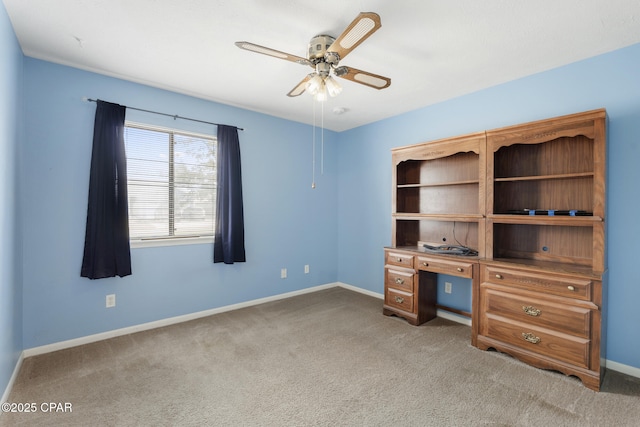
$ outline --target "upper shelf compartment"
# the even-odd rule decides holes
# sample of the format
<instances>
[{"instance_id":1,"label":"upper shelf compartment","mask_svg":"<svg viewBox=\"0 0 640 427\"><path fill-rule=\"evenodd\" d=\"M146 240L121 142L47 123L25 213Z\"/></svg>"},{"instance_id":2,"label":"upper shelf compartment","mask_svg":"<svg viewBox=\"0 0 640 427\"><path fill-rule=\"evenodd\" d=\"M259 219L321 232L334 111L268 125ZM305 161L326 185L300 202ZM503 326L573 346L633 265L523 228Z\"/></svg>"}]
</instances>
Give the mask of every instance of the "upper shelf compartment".
<instances>
[{"instance_id":1,"label":"upper shelf compartment","mask_svg":"<svg viewBox=\"0 0 640 427\"><path fill-rule=\"evenodd\" d=\"M459 240L463 244L478 250L481 257L484 253L484 239L481 243L477 237L484 234L484 218L486 206L486 139L484 131L477 133L392 149L392 246L417 246L419 241L439 242Z\"/></svg>"},{"instance_id":2,"label":"upper shelf compartment","mask_svg":"<svg viewBox=\"0 0 640 427\"><path fill-rule=\"evenodd\" d=\"M487 132L487 216L503 215L526 210L567 211L577 210L586 212L596 220L604 218L605 128L606 112L602 109L494 130ZM534 219L521 217L513 221L529 221ZM542 219L536 218L536 223Z\"/></svg>"},{"instance_id":3,"label":"upper shelf compartment","mask_svg":"<svg viewBox=\"0 0 640 427\"><path fill-rule=\"evenodd\" d=\"M548 179L557 179L581 177L593 177L594 157L593 140L581 135L573 137L562 137L544 143L530 144L515 144L499 148L494 154L494 177L496 181L535 180Z\"/></svg>"},{"instance_id":4,"label":"upper shelf compartment","mask_svg":"<svg viewBox=\"0 0 640 427\"><path fill-rule=\"evenodd\" d=\"M439 217L446 216L471 216L483 218L485 206L485 180L486 174L485 139L484 132L412 146L402 147L392 150L394 181L393 213L415 215L423 215Z\"/></svg>"},{"instance_id":5,"label":"upper shelf compartment","mask_svg":"<svg viewBox=\"0 0 640 427\"><path fill-rule=\"evenodd\" d=\"M397 167L397 188L439 186L473 184L478 184L479 180L479 166L478 155L472 152L467 152L463 153L455 153L448 156L431 160L407 160L399 163Z\"/></svg>"},{"instance_id":6,"label":"upper shelf compartment","mask_svg":"<svg viewBox=\"0 0 640 427\"><path fill-rule=\"evenodd\" d=\"M541 260L570 265L581 265L596 271L604 271L606 265L604 255L606 180L606 113L602 109L488 131L486 141L487 153L486 258Z\"/></svg>"}]
</instances>

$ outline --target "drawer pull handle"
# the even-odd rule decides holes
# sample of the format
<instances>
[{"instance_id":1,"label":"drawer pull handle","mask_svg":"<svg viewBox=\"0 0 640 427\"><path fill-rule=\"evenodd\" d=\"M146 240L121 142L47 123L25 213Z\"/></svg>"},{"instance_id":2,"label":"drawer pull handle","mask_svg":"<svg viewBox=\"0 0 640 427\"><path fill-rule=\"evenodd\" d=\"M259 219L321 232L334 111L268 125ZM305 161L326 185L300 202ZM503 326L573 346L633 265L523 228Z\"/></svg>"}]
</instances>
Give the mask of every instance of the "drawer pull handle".
<instances>
[{"instance_id":1,"label":"drawer pull handle","mask_svg":"<svg viewBox=\"0 0 640 427\"><path fill-rule=\"evenodd\" d=\"M522 336L524 340L533 344L538 344L541 340L540 338L536 336L532 333L522 333Z\"/></svg>"},{"instance_id":2,"label":"drawer pull handle","mask_svg":"<svg viewBox=\"0 0 640 427\"><path fill-rule=\"evenodd\" d=\"M395 281L396 284L404 284L404 279L400 278L396 278Z\"/></svg>"},{"instance_id":3,"label":"drawer pull handle","mask_svg":"<svg viewBox=\"0 0 640 427\"><path fill-rule=\"evenodd\" d=\"M397 262L402 262L402 258L398 257L397 260Z\"/></svg>"},{"instance_id":4,"label":"drawer pull handle","mask_svg":"<svg viewBox=\"0 0 640 427\"><path fill-rule=\"evenodd\" d=\"M503 277L502 275L498 274L497 274L494 276L498 279L502 279Z\"/></svg>"},{"instance_id":5,"label":"drawer pull handle","mask_svg":"<svg viewBox=\"0 0 640 427\"><path fill-rule=\"evenodd\" d=\"M566 287L568 288L567 289L570 291L575 291L575 287L571 285L570 285Z\"/></svg>"},{"instance_id":6,"label":"drawer pull handle","mask_svg":"<svg viewBox=\"0 0 640 427\"><path fill-rule=\"evenodd\" d=\"M423 262L422 265L426 267L429 266L428 262Z\"/></svg>"},{"instance_id":7,"label":"drawer pull handle","mask_svg":"<svg viewBox=\"0 0 640 427\"><path fill-rule=\"evenodd\" d=\"M404 298L397 296L395 296L395 299L396 303L402 304L404 302Z\"/></svg>"},{"instance_id":8,"label":"drawer pull handle","mask_svg":"<svg viewBox=\"0 0 640 427\"><path fill-rule=\"evenodd\" d=\"M531 316L536 317L540 316L541 312L541 310L534 308L536 307L530 306L522 306L523 311L528 315Z\"/></svg>"},{"instance_id":9,"label":"drawer pull handle","mask_svg":"<svg viewBox=\"0 0 640 427\"><path fill-rule=\"evenodd\" d=\"M459 267L457 269L458 272L463 272L463 268Z\"/></svg>"}]
</instances>

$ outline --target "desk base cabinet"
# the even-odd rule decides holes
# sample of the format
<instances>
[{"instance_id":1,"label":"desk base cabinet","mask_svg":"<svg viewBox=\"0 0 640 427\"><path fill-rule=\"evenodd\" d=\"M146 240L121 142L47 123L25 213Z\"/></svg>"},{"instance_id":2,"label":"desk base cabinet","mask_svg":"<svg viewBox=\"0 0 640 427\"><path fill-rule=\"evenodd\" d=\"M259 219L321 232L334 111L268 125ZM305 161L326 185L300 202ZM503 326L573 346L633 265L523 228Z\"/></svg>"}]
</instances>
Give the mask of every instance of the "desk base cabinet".
<instances>
[{"instance_id":1,"label":"desk base cabinet","mask_svg":"<svg viewBox=\"0 0 640 427\"><path fill-rule=\"evenodd\" d=\"M431 255L416 248L412 250L385 249L385 295L383 313L387 315L394 315L403 318L413 325L420 325L437 317L437 274L445 274L478 280L479 274L477 273L478 263L476 257L472 260L461 258ZM471 341L475 344L475 332ZM449 308L439 306L443 309Z\"/></svg>"},{"instance_id":2,"label":"desk base cabinet","mask_svg":"<svg viewBox=\"0 0 640 427\"><path fill-rule=\"evenodd\" d=\"M436 318L436 297L437 287L435 275L421 275L414 268L414 255L410 252L394 250L385 250L385 288L383 313L389 316L393 315L403 318L412 325L419 325Z\"/></svg>"}]
</instances>

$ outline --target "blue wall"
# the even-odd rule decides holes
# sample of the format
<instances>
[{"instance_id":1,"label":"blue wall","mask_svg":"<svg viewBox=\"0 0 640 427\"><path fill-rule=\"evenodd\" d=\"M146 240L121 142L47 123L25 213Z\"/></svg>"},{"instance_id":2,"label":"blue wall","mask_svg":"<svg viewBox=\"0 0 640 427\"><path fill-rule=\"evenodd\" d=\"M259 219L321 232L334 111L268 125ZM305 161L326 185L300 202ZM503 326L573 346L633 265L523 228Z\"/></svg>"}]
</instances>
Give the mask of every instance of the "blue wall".
<instances>
[{"instance_id":1,"label":"blue wall","mask_svg":"<svg viewBox=\"0 0 640 427\"><path fill-rule=\"evenodd\" d=\"M640 369L640 341L630 338L640 321L637 303L640 299L640 270L636 267L637 254L633 247L640 236L640 200L638 186L640 176L640 43L627 48L504 84L339 134L338 200L340 212L338 225L339 237L338 280L379 293L383 293L383 247L391 242L391 161L390 148L396 147L598 108L606 107L609 117L608 164L608 225L609 295L607 338L607 359ZM465 291L459 294L456 305L455 283L451 306L465 305L470 310L470 302Z\"/></svg>"},{"instance_id":2,"label":"blue wall","mask_svg":"<svg viewBox=\"0 0 640 427\"><path fill-rule=\"evenodd\" d=\"M24 63L25 121L23 190L24 248L24 347L29 348L129 326L307 288L336 281L337 213L336 133L325 132L325 174L316 178L317 188L311 190L312 127L305 125L26 57ZM132 249L132 276L91 281L80 277L84 238L95 103L81 101L82 97L97 98L130 106L238 126L246 129L240 133L245 211L247 263L228 265L212 263L212 244ZM126 119L201 132L214 132L216 127L129 110ZM117 295L116 308L105 309L105 296L112 293ZM288 279L280 279L280 268L288 268ZM304 274L304 264L310 264L310 274Z\"/></svg>"},{"instance_id":3,"label":"blue wall","mask_svg":"<svg viewBox=\"0 0 640 427\"><path fill-rule=\"evenodd\" d=\"M0 199L0 286L0 397L9 380L22 350L22 322L21 231L22 227L19 212L19 203L20 185L18 180L20 157L19 139L20 135L21 95L23 57L3 4L0 3Z\"/></svg>"}]
</instances>

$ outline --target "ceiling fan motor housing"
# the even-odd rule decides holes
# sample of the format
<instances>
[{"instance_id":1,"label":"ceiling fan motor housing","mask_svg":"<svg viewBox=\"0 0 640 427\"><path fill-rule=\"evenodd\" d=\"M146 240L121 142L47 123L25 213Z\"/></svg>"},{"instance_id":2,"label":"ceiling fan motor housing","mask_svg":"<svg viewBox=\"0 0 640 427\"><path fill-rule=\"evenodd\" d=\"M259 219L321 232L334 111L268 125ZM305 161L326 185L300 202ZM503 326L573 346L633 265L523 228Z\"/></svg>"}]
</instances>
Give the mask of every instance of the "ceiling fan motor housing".
<instances>
[{"instance_id":1,"label":"ceiling fan motor housing","mask_svg":"<svg viewBox=\"0 0 640 427\"><path fill-rule=\"evenodd\" d=\"M335 38L327 35L318 35L313 37L309 43L308 54L308 58L311 62L316 63L324 60L325 54L327 50L332 44L335 40Z\"/></svg>"}]
</instances>

